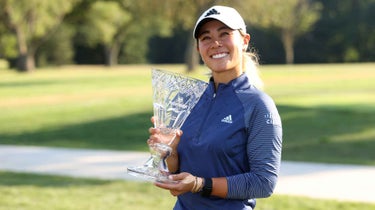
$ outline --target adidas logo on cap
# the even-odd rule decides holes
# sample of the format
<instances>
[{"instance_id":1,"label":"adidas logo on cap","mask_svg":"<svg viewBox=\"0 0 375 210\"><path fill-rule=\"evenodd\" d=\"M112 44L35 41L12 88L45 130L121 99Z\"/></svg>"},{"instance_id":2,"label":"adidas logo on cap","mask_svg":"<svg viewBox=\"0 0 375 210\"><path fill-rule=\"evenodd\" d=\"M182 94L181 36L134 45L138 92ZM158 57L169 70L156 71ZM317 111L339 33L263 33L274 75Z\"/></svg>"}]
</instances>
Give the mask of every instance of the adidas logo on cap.
<instances>
[{"instance_id":1,"label":"adidas logo on cap","mask_svg":"<svg viewBox=\"0 0 375 210\"><path fill-rule=\"evenodd\" d=\"M199 30L202 25L205 21L203 20L209 19L213 19L217 20L221 22L230 28L234 30L242 30L245 34L246 32L246 26L244 21L240 14L239 15L238 11L233 8L224 6L213 6L204 12L199 18L196 23L194 28L193 33L194 38L197 38Z\"/></svg>"}]
</instances>

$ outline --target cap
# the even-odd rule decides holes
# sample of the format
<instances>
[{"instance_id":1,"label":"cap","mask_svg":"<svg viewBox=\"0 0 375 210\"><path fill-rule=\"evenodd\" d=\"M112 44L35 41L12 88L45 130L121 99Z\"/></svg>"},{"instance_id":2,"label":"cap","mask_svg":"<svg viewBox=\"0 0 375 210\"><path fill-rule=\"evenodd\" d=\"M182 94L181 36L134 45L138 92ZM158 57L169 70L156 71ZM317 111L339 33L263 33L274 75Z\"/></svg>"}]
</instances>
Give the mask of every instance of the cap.
<instances>
[{"instance_id":1,"label":"cap","mask_svg":"<svg viewBox=\"0 0 375 210\"><path fill-rule=\"evenodd\" d=\"M240 14L239 15L238 11L233 8L224 6L213 6L204 12L197 21L195 26L194 29L193 34L194 38L197 38L198 32L201 26L206 22L205 20L209 19L213 19L217 20L221 22L230 28L234 30L240 29L244 32L246 33L246 26L244 21Z\"/></svg>"}]
</instances>

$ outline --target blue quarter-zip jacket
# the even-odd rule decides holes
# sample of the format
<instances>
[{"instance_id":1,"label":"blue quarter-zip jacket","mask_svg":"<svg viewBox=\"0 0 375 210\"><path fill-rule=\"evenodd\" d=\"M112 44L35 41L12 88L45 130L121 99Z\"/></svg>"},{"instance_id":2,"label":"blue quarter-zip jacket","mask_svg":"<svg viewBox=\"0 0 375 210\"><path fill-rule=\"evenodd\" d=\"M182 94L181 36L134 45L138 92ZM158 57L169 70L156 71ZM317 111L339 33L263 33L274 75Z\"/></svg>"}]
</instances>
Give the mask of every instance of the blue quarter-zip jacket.
<instances>
[{"instance_id":1,"label":"blue quarter-zip jacket","mask_svg":"<svg viewBox=\"0 0 375 210\"><path fill-rule=\"evenodd\" d=\"M213 209L228 209L232 210L245 209L253 209L255 205L255 198L270 197L275 187L278 175L281 157L282 137L282 124L276 106L270 97L250 84L249 79L245 73L227 84L220 84L215 92L214 83L211 78L209 85L185 122L181 129L183 133L178 148L180 165L179 172L188 172L196 176L209 178L216 177L227 177L228 191L226 200L212 196L208 198L202 196L198 193L186 193L179 196L174 209L204 210Z\"/></svg>"}]
</instances>

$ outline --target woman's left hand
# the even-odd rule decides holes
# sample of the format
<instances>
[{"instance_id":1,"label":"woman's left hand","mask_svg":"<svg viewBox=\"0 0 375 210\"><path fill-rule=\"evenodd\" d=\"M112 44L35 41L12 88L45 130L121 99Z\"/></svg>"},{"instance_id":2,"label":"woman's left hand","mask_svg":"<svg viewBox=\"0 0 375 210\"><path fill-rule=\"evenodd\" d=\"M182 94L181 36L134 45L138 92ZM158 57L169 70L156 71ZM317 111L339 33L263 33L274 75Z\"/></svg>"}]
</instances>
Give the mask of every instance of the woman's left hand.
<instances>
[{"instance_id":1,"label":"woman's left hand","mask_svg":"<svg viewBox=\"0 0 375 210\"><path fill-rule=\"evenodd\" d=\"M170 192L173 196L177 196L185 193L188 192L192 191L196 177L187 172L183 172L179 174L170 175L169 178L172 180L177 181L177 183L170 183L156 182L154 183L156 186L170 191Z\"/></svg>"}]
</instances>

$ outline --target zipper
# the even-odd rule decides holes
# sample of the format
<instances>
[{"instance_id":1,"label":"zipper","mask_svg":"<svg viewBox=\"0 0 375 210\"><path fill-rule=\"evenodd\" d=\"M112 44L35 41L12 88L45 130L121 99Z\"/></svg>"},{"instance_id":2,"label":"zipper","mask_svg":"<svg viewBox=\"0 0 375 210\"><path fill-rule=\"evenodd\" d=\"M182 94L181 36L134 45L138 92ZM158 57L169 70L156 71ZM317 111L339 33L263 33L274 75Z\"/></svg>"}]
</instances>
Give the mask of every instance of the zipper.
<instances>
[{"instance_id":1,"label":"zipper","mask_svg":"<svg viewBox=\"0 0 375 210\"><path fill-rule=\"evenodd\" d=\"M210 103L207 110L208 110L205 115L204 117L204 121L203 122L200 126L196 136L197 141L196 139L197 144L198 143L200 138L201 132L208 119L209 114L210 114L212 109L211 109L215 101L216 97L216 93L214 93L210 101Z\"/></svg>"}]
</instances>

